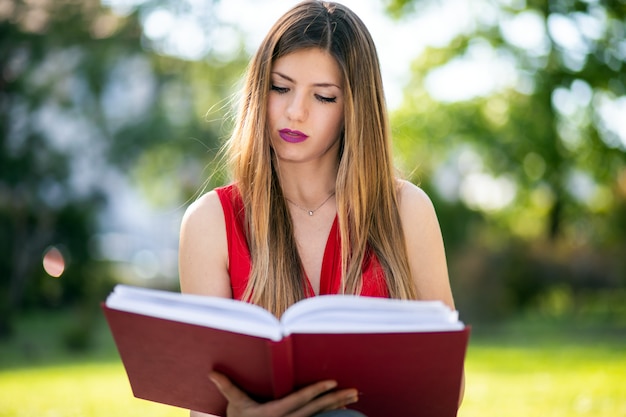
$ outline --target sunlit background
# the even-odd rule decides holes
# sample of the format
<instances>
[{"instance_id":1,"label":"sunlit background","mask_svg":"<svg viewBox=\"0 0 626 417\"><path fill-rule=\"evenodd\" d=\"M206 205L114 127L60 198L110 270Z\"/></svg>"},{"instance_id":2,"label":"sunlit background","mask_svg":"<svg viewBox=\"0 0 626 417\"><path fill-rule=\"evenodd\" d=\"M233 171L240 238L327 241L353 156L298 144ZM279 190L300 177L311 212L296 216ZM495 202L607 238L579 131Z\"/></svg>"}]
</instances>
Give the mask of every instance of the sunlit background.
<instances>
[{"instance_id":1,"label":"sunlit background","mask_svg":"<svg viewBox=\"0 0 626 417\"><path fill-rule=\"evenodd\" d=\"M427 0L345 0L369 27L379 52L393 132L396 162L401 173L428 191L437 209L446 244L451 280L462 319L475 325L476 343L479 347L492 337L539 326L549 334L565 330L564 347L596 340L606 356L626 347L626 21L625 1ZM0 384L4 364L48 361L47 349L29 338L29 323L56 313L65 318L55 336L71 352L88 352L103 344L99 304L116 282L177 290L178 229L185 207L204 191L229 180L216 157L232 123L232 107L247 61L275 20L297 1L209 0L0 0L0 357ZM558 412L544 413L518 407L522 415L626 415L626 392L601 381L592 393L577 394ZM605 364L609 371L592 373L599 379L612 375L611 366L626 370L624 361ZM474 384L474 399L487 395L486 385ZM487 358L486 350L478 349L475 358ZM581 340L572 335L586 328ZM542 386L544 378L528 383Z\"/></svg>"}]
</instances>

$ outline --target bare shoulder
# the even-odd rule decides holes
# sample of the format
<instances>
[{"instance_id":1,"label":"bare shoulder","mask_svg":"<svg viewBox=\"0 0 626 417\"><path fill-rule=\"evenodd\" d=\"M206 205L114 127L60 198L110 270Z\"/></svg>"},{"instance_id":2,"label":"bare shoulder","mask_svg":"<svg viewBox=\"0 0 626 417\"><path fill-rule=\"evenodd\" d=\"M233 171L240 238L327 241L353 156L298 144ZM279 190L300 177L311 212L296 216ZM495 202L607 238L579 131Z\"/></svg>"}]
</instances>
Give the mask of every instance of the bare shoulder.
<instances>
[{"instance_id":1,"label":"bare shoulder","mask_svg":"<svg viewBox=\"0 0 626 417\"><path fill-rule=\"evenodd\" d=\"M432 221L434 216L436 219L435 210L432 201L425 191L416 185L406 180L398 180L399 211L403 222L413 219L428 219Z\"/></svg>"},{"instance_id":2,"label":"bare shoulder","mask_svg":"<svg viewBox=\"0 0 626 417\"><path fill-rule=\"evenodd\" d=\"M224 214L218 194L213 190L203 195L191 204L186 210L181 223L181 245L187 244L205 246L216 240L220 241L222 236L224 238L223 243L226 243Z\"/></svg>"},{"instance_id":3,"label":"bare shoulder","mask_svg":"<svg viewBox=\"0 0 626 417\"><path fill-rule=\"evenodd\" d=\"M179 269L181 288L182 292L231 297L228 272L228 247L223 209L219 197L215 191L210 191L202 196L188 207L183 217L180 230L179 255Z\"/></svg>"},{"instance_id":4,"label":"bare shoulder","mask_svg":"<svg viewBox=\"0 0 626 417\"><path fill-rule=\"evenodd\" d=\"M183 217L183 225L196 226L210 226L210 223L222 221L223 225L223 210L217 192L214 190L204 194L191 204L187 209Z\"/></svg>"},{"instance_id":5,"label":"bare shoulder","mask_svg":"<svg viewBox=\"0 0 626 417\"><path fill-rule=\"evenodd\" d=\"M433 204L426 192L416 185L406 180L398 180L399 192L399 212L409 251L413 248L427 246L438 242L441 238L440 228Z\"/></svg>"}]
</instances>

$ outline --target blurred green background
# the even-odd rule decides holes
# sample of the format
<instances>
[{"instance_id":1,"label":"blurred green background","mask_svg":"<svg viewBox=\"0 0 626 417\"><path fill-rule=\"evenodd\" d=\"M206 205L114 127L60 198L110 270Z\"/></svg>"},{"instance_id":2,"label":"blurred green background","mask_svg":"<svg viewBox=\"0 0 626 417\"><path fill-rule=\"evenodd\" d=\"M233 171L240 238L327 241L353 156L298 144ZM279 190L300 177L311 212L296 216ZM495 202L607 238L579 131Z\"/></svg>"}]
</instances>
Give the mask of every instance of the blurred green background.
<instances>
[{"instance_id":1,"label":"blurred green background","mask_svg":"<svg viewBox=\"0 0 626 417\"><path fill-rule=\"evenodd\" d=\"M397 165L403 174L424 188L435 202L444 236L454 294L462 319L474 327L468 359L468 397L459 415L626 416L626 182L626 2L622 0L380 0L371 0L364 16L380 49L383 70L396 75L388 89ZM274 19L296 1L124 0L0 0L0 416L90 415L182 415L180 410L133 399L98 305L117 282L177 290L177 231L184 208L200 193L227 180L215 157L230 129L235 91L251 52ZM345 2L358 13L362 3ZM259 30L250 27L253 20L262 20Z\"/></svg>"}]
</instances>

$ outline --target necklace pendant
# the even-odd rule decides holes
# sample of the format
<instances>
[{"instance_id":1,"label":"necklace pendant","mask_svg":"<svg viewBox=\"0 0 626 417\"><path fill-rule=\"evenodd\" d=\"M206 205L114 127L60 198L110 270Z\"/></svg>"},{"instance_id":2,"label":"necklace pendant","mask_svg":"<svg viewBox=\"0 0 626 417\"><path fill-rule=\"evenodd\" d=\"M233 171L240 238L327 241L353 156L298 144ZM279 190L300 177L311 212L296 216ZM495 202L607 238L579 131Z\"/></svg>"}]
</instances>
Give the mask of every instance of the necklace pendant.
<instances>
[{"instance_id":1,"label":"necklace pendant","mask_svg":"<svg viewBox=\"0 0 626 417\"><path fill-rule=\"evenodd\" d=\"M313 216L314 212L315 211L309 210L308 212L309 216Z\"/></svg>"}]
</instances>

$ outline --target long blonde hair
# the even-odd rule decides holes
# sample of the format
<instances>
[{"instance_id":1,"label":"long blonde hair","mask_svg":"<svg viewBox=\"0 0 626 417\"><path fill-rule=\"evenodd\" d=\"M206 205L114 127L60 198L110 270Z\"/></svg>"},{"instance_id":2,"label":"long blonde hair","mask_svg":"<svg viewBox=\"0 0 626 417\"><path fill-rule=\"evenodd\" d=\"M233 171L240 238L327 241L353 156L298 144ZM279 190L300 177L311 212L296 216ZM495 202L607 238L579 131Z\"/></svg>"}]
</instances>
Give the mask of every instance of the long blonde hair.
<instances>
[{"instance_id":1,"label":"long blonde hair","mask_svg":"<svg viewBox=\"0 0 626 417\"><path fill-rule=\"evenodd\" d=\"M235 127L227 148L233 176L244 201L248 244L251 252L252 268L246 293L246 300L264 307L278 316L290 305L305 297L304 271L296 246L291 218L280 184L267 125L267 104L271 83L270 76L273 63L282 56L306 48L321 48L335 58L343 73L344 85L344 125L336 187L336 197L342 248L343 292L357 295L361 288L362 266L369 250L373 250L383 267L390 296L394 298L416 298L416 291L411 278L404 238L398 211L397 183L392 162L389 127L378 58L374 44L365 25L352 11L340 4L316 1L305 1L295 6L277 21L261 44L249 65Z\"/></svg>"}]
</instances>

